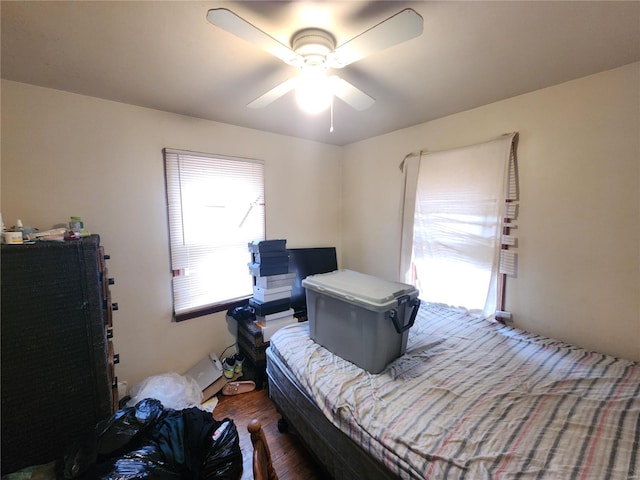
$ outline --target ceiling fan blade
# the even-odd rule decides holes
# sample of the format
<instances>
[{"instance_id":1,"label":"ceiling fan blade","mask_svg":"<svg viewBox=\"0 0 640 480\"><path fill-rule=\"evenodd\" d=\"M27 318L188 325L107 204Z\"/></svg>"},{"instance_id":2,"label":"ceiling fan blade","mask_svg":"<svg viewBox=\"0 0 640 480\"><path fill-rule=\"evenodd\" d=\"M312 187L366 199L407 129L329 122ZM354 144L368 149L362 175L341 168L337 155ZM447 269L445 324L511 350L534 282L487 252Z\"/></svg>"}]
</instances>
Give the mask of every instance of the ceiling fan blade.
<instances>
[{"instance_id":1,"label":"ceiling fan blade","mask_svg":"<svg viewBox=\"0 0 640 480\"><path fill-rule=\"evenodd\" d=\"M292 50L261 30L229 10L224 8L210 9L207 14L207 20L212 24L248 42L253 44L289 64L295 65L299 60L299 55Z\"/></svg>"},{"instance_id":2,"label":"ceiling fan blade","mask_svg":"<svg viewBox=\"0 0 640 480\"><path fill-rule=\"evenodd\" d=\"M371 54L419 36L423 30L423 18L412 9L407 8L360 34L337 48L328 55L328 61L332 68L341 68L359 60Z\"/></svg>"},{"instance_id":3,"label":"ceiling fan blade","mask_svg":"<svg viewBox=\"0 0 640 480\"><path fill-rule=\"evenodd\" d=\"M335 76L330 77L330 78L334 95L355 109L361 111L369 108L375 103L375 99L345 80Z\"/></svg>"},{"instance_id":4,"label":"ceiling fan blade","mask_svg":"<svg viewBox=\"0 0 640 480\"><path fill-rule=\"evenodd\" d=\"M263 108L295 88L299 81L299 77L293 77L280 84L254 100L247 105L250 108Z\"/></svg>"}]
</instances>

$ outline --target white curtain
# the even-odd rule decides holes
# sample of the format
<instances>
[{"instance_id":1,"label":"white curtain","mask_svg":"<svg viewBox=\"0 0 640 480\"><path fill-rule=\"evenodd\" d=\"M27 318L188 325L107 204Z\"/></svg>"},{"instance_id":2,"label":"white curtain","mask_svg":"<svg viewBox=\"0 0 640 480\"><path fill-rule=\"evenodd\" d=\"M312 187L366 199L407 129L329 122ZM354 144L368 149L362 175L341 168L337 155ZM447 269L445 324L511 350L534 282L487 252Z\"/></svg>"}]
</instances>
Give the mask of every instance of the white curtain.
<instances>
[{"instance_id":1,"label":"white curtain","mask_svg":"<svg viewBox=\"0 0 640 480\"><path fill-rule=\"evenodd\" d=\"M404 159L402 166L405 176L405 197L403 217L402 248L400 264L400 279L417 287L423 300L482 310L488 316L494 314L497 304L497 294L503 224L509 179L509 170L516 134L512 133L487 142L440 152L413 154Z\"/></svg>"}]
</instances>

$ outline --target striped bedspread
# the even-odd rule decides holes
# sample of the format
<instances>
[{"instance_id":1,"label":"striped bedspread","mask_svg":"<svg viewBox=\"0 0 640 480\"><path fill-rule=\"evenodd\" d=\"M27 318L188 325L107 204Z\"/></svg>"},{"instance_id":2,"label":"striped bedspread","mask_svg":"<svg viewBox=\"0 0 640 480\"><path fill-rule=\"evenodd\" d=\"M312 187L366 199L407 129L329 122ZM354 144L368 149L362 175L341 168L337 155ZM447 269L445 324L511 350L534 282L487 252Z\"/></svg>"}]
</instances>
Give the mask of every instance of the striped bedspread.
<instances>
[{"instance_id":1,"label":"striped bedspread","mask_svg":"<svg viewBox=\"0 0 640 480\"><path fill-rule=\"evenodd\" d=\"M421 479L640 479L640 364L588 351L564 343L485 320L463 310L424 304L409 335L407 353L375 376L330 353L310 339L306 322L280 329L271 339L271 350L288 365L301 386L335 425L402 478Z\"/></svg>"}]
</instances>

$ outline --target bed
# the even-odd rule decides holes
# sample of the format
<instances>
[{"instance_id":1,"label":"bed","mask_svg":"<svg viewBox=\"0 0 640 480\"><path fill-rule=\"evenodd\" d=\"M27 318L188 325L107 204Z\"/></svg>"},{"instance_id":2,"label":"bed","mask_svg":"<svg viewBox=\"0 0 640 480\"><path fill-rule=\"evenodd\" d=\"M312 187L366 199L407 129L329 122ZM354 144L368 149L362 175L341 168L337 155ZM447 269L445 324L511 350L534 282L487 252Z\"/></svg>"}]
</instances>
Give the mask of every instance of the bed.
<instances>
[{"instance_id":1,"label":"bed","mask_svg":"<svg viewBox=\"0 0 640 480\"><path fill-rule=\"evenodd\" d=\"M409 335L406 354L390 364L378 375L371 374L327 351L310 339L307 322L287 326L274 334L266 356L269 393L282 416L334 479L640 479L640 364L589 351L565 343L487 320L469 311L423 302Z\"/></svg>"}]
</instances>

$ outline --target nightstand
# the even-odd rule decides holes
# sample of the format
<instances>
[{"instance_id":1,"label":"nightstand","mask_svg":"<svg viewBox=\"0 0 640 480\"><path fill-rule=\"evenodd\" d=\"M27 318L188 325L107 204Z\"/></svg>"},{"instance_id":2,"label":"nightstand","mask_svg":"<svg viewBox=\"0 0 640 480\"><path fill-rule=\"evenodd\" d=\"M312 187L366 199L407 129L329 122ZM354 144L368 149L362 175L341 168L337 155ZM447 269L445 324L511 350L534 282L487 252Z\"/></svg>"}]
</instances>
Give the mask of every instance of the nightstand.
<instances>
[{"instance_id":1,"label":"nightstand","mask_svg":"<svg viewBox=\"0 0 640 480\"><path fill-rule=\"evenodd\" d=\"M237 340L239 351L244 354L245 358L243 366L243 378L255 380L257 390L266 388L266 349L269 345L269 342L264 342L262 333L259 327L251 320L237 320L238 327Z\"/></svg>"}]
</instances>

